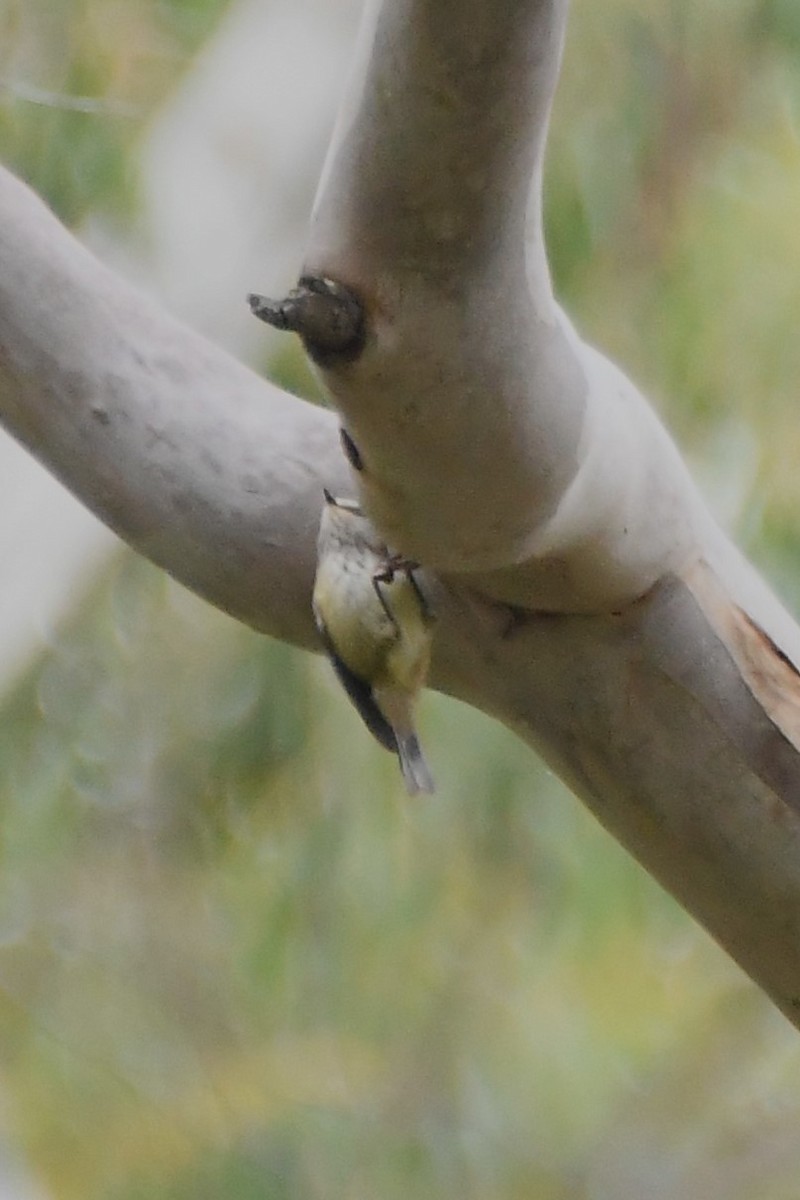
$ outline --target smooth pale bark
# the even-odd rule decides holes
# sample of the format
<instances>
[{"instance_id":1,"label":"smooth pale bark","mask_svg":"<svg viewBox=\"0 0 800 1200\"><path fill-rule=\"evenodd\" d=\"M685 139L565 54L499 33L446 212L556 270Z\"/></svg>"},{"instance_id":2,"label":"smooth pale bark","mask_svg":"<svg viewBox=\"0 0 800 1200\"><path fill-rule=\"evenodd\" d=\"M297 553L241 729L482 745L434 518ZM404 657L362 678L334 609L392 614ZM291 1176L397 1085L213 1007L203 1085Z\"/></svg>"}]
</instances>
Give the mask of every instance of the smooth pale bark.
<instances>
[{"instance_id":1,"label":"smooth pale bark","mask_svg":"<svg viewBox=\"0 0 800 1200\"><path fill-rule=\"evenodd\" d=\"M800 1024L800 720L800 631L708 516L669 438L632 384L577 337L552 300L541 240L539 186L546 116L557 68L565 5L541 0L391 0L368 14L352 89L316 208L305 270L331 276L354 288L364 301L369 335L362 355L325 376L366 465L357 482L377 523L397 547L420 557L440 616L431 683L498 717L539 750L608 827L719 940L794 1022ZM321 486L349 492L356 486L340 455L335 417L282 394L155 308L87 255L20 183L0 177L0 416L8 428L124 538L198 592L256 627L306 646L315 644L309 600Z\"/></svg>"},{"instance_id":2,"label":"smooth pale bark","mask_svg":"<svg viewBox=\"0 0 800 1200\"><path fill-rule=\"evenodd\" d=\"M304 273L340 279L363 297L371 324L367 349L354 366L326 373L326 381L368 468L362 479L364 499L379 524L408 553L441 570L480 572L483 590L519 605L566 612L610 609L644 593L664 572L687 561L704 514L676 451L630 383L577 337L553 299L543 245L540 197L545 128L560 55L566 9L565 0L397 0L391 5L369 0L355 69L316 203Z\"/></svg>"},{"instance_id":3,"label":"smooth pale bark","mask_svg":"<svg viewBox=\"0 0 800 1200\"><path fill-rule=\"evenodd\" d=\"M340 490L352 486L338 447L334 416L280 391L168 315L104 267L63 228L33 193L6 171L0 174L0 410L5 427L127 542L220 607L258 627L307 646L315 640L308 600L314 568L312 550L320 510L322 479Z\"/></svg>"}]
</instances>

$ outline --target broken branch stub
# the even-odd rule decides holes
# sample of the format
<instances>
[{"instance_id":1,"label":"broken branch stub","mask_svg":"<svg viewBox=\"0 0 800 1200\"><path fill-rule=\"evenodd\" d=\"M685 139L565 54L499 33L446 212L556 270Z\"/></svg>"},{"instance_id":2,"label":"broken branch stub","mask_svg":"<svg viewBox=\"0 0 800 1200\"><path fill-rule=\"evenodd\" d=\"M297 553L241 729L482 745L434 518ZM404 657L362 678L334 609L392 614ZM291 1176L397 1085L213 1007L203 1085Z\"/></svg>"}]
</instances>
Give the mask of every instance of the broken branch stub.
<instances>
[{"instance_id":1,"label":"broken branch stub","mask_svg":"<svg viewBox=\"0 0 800 1200\"><path fill-rule=\"evenodd\" d=\"M353 361L360 355L365 343L366 325L364 306L352 289L330 278L303 276L294 290L281 300L272 300L259 294L252 294L247 298L253 314L266 323L280 330L294 332L300 336L307 352L314 362L321 366L332 366Z\"/></svg>"}]
</instances>

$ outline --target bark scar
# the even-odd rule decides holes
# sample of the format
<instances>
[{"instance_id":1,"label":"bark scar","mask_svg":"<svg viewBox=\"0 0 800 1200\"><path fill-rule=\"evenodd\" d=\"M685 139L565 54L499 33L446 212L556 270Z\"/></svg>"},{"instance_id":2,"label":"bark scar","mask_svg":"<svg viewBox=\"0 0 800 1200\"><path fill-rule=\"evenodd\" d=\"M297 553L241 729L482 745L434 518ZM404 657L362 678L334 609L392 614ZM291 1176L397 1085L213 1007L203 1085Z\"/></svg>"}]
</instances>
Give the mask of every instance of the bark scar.
<instances>
[{"instance_id":1,"label":"bark scar","mask_svg":"<svg viewBox=\"0 0 800 1200\"><path fill-rule=\"evenodd\" d=\"M726 595L707 563L700 562L695 565L688 581L692 591L709 619L727 645L750 691L759 702L770 719L796 748L800 750L800 670L788 655L751 616Z\"/></svg>"}]
</instances>

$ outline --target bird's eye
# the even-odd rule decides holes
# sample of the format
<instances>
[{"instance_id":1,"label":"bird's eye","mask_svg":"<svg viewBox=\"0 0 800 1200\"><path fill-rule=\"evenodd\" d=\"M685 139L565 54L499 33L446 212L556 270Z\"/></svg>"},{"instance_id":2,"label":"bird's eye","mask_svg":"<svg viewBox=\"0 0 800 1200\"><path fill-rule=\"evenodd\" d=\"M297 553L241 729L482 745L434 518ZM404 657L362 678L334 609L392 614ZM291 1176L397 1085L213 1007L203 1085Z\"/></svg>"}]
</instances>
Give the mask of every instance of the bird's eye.
<instances>
[{"instance_id":1,"label":"bird's eye","mask_svg":"<svg viewBox=\"0 0 800 1200\"><path fill-rule=\"evenodd\" d=\"M355 471L360 472L364 470L364 464L358 448L343 426L340 430L340 439L343 450L348 461Z\"/></svg>"}]
</instances>

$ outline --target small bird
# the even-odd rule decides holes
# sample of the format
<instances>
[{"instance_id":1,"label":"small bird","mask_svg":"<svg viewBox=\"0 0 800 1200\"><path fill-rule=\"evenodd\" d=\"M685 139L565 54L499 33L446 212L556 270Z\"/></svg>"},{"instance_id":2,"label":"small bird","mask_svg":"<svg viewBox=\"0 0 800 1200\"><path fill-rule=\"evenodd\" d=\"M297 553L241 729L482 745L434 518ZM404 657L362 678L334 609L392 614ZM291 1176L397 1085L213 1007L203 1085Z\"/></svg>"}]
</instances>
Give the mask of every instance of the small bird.
<instances>
[{"instance_id":1,"label":"small bird","mask_svg":"<svg viewBox=\"0 0 800 1200\"><path fill-rule=\"evenodd\" d=\"M413 726L413 707L426 679L429 665L434 616L414 577L415 564L388 551L356 502L334 497L325 489L318 541L318 562L313 594L313 611L319 632L337 675L370 731L385 748L397 753L407 793L434 792L434 784Z\"/></svg>"}]
</instances>

